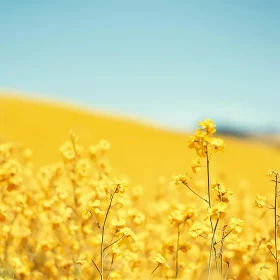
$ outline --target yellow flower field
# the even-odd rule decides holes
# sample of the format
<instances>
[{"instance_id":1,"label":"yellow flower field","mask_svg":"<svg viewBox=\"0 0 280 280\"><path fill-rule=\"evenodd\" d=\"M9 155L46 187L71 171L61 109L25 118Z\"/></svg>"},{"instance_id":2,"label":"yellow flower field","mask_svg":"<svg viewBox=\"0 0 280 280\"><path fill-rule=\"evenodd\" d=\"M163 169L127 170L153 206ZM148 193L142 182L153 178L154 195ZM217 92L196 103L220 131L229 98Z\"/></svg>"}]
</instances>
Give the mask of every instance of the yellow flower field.
<instances>
[{"instance_id":1,"label":"yellow flower field","mask_svg":"<svg viewBox=\"0 0 280 280\"><path fill-rule=\"evenodd\" d=\"M0 99L0 175L1 197L0 213L1 235L0 258L1 264L0 279L192 279L277 279L278 255L275 244L280 236L277 230L279 217L277 200L280 163L280 151L264 142L220 136L219 129L212 120L201 120L196 131L190 131L189 135L167 131L135 121L85 111L72 107L2 95Z\"/></svg>"}]
</instances>

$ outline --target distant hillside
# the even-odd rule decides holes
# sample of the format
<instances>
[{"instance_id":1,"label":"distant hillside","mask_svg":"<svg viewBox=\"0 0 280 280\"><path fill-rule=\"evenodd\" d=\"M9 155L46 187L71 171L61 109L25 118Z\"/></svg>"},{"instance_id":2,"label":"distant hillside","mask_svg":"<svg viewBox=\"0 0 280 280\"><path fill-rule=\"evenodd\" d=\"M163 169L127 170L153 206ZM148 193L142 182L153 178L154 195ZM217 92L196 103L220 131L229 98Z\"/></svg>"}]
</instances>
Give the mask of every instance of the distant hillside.
<instances>
[{"instance_id":1,"label":"distant hillside","mask_svg":"<svg viewBox=\"0 0 280 280\"><path fill-rule=\"evenodd\" d=\"M152 126L145 125L116 117L98 114L49 102L42 102L25 99L1 95L0 100L0 140L15 141L31 148L34 152L34 159L37 164L47 164L59 159L58 147L68 138L70 128L79 135L81 143L86 147L91 144L95 144L100 139L108 139L112 145L110 156L111 164L115 173L127 176L133 184L141 183L149 193L155 193L159 176L165 176L169 182L174 174L190 171L190 166L195 155L193 151L189 150L185 145L188 138L187 134L177 133L158 129ZM220 127L219 134L228 135L224 137L226 145L225 153L215 157L212 163L212 177L223 175L224 179L229 186L239 192L244 191L243 187L249 182L255 189L250 191L254 195L256 191L261 190L267 185L266 171L271 168L280 169L280 154L278 149L264 145L266 143L252 141L243 135L240 139L232 138L233 132Z\"/></svg>"}]
</instances>

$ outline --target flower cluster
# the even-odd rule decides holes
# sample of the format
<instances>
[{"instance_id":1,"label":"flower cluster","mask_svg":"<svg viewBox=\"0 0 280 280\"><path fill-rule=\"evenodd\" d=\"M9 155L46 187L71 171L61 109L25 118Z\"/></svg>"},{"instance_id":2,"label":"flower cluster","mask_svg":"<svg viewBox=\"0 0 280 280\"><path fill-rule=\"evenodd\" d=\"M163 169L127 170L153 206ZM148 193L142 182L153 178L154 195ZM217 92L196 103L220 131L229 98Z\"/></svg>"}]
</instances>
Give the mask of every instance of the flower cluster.
<instances>
[{"instance_id":1,"label":"flower cluster","mask_svg":"<svg viewBox=\"0 0 280 280\"><path fill-rule=\"evenodd\" d=\"M203 122L199 122L199 126L202 128L198 128L193 136L190 136L188 143L187 142L188 147L195 150L198 156L203 157L211 156L213 153L224 150L224 144L223 139L211 137L215 134L216 130L216 126L214 122L209 119L205 119Z\"/></svg>"},{"instance_id":2,"label":"flower cluster","mask_svg":"<svg viewBox=\"0 0 280 280\"><path fill-rule=\"evenodd\" d=\"M154 195L145 185L133 185L131 181L111 168L107 155L112 145L104 139L88 148L83 147L75 133L71 132L70 139L63 144L60 149L61 160L47 166L35 166L32 157L32 151L9 142L0 142L0 194L1 198L0 211L1 237L0 256L0 279L108 279L112 280L131 279L206 279L208 274L214 279L275 279L276 271L273 267L278 264L278 249L277 245L279 222L277 198L279 194L280 173L269 169L267 176L274 185L274 199L270 205L271 196L256 194L255 205L261 213L252 208L255 199L247 194L247 189L240 186L239 197L230 190L233 184L218 173L212 172L212 159L216 152L225 150L223 139L213 137L217 128L213 121L207 119L199 123L199 127L189 139L187 146L195 151L196 157L189 162L190 171L174 176L170 183L170 174L160 178ZM271 218L268 214L270 210L274 213L275 228L270 227ZM215 170L223 168L215 163Z\"/></svg>"}]
</instances>

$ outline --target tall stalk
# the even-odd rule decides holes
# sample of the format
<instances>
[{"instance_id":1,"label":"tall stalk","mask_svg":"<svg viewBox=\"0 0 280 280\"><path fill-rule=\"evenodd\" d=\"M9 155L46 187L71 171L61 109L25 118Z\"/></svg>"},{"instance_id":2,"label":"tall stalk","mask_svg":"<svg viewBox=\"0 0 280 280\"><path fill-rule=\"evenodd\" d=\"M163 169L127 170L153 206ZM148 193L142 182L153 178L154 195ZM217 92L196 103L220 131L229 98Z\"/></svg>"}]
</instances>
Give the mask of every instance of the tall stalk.
<instances>
[{"instance_id":1,"label":"tall stalk","mask_svg":"<svg viewBox=\"0 0 280 280\"><path fill-rule=\"evenodd\" d=\"M210 278L211 269L212 259L213 249L215 253L216 256L216 250L214 244L216 243L214 242L216 230L218 223L218 219L217 221L214 229L212 219L210 216L210 221L212 232L212 237L211 241L209 258L208 269L208 275L207 279L209 280ZM207 149L206 153L207 165L207 181L208 199L208 203L210 209L211 207L211 201L210 182L210 162L208 150L208 146ZM216 257L215 259L216 263L216 268L218 272L218 265Z\"/></svg>"},{"instance_id":2,"label":"tall stalk","mask_svg":"<svg viewBox=\"0 0 280 280\"><path fill-rule=\"evenodd\" d=\"M101 257L101 264L100 275L100 279L103 280L104 278L104 251L105 251L104 247L105 229L106 224L109 213L110 210L112 206L112 202L116 191L111 195L110 201L105 217L103 224L101 230L102 228L102 232L101 249L101 253L100 251Z\"/></svg>"},{"instance_id":3,"label":"tall stalk","mask_svg":"<svg viewBox=\"0 0 280 280\"><path fill-rule=\"evenodd\" d=\"M180 235L180 222L178 225L177 231L178 229L177 234L177 243L176 254L176 258L175 263L176 261L176 267L175 278L179 277L178 276L179 270L179 266L178 257L179 251Z\"/></svg>"},{"instance_id":4,"label":"tall stalk","mask_svg":"<svg viewBox=\"0 0 280 280\"><path fill-rule=\"evenodd\" d=\"M277 280L279 280L279 269L278 258L277 241L277 229L278 225L277 218L277 206L278 188L278 174L276 174L275 179L276 177L275 184L275 190L274 213L274 229L275 253L276 268L277 272Z\"/></svg>"}]
</instances>

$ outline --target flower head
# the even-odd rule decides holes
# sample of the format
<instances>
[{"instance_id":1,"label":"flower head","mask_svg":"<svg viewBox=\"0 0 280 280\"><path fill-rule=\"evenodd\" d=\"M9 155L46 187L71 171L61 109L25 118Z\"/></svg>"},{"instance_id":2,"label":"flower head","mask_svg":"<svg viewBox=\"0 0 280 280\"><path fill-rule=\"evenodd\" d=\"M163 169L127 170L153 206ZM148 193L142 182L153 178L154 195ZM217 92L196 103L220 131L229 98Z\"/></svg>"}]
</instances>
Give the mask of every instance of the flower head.
<instances>
[{"instance_id":1,"label":"flower head","mask_svg":"<svg viewBox=\"0 0 280 280\"><path fill-rule=\"evenodd\" d=\"M211 217L213 221L215 221L219 218L224 218L226 214L225 211L228 205L228 204L224 202L220 202L218 203L211 208L208 208L208 212L210 217Z\"/></svg>"},{"instance_id":2,"label":"flower head","mask_svg":"<svg viewBox=\"0 0 280 280\"><path fill-rule=\"evenodd\" d=\"M261 208L265 207L267 199L266 196L262 196L258 194L256 196L255 203L256 207Z\"/></svg>"},{"instance_id":3,"label":"flower head","mask_svg":"<svg viewBox=\"0 0 280 280\"><path fill-rule=\"evenodd\" d=\"M196 238L200 236L204 231L204 228L201 223L200 223L196 221L195 221L189 230L189 235L194 238Z\"/></svg>"},{"instance_id":4,"label":"flower head","mask_svg":"<svg viewBox=\"0 0 280 280\"><path fill-rule=\"evenodd\" d=\"M190 178L187 172L186 174L182 175L181 174L174 176L173 177L173 181L172 183L176 185L181 184L188 185L190 180Z\"/></svg>"},{"instance_id":5,"label":"flower head","mask_svg":"<svg viewBox=\"0 0 280 280\"><path fill-rule=\"evenodd\" d=\"M154 261L157 262L158 266L164 266L168 268L170 268L170 265L168 265L165 258L159 253L157 253L153 258Z\"/></svg>"},{"instance_id":6,"label":"flower head","mask_svg":"<svg viewBox=\"0 0 280 280\"><path fill-rule=\"evenodd\" d=\"M240 219L236 218L231 218L229 225L230 230L231 229L233 234L238 234L242 232L244 225L244 221Z\"/></svg>"}]
</instances>

